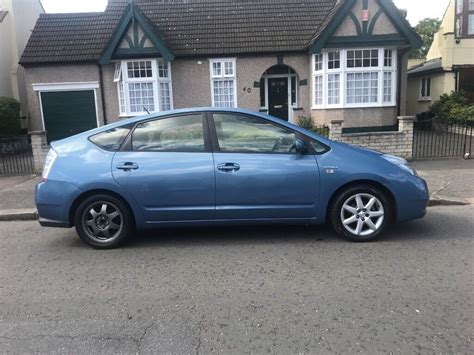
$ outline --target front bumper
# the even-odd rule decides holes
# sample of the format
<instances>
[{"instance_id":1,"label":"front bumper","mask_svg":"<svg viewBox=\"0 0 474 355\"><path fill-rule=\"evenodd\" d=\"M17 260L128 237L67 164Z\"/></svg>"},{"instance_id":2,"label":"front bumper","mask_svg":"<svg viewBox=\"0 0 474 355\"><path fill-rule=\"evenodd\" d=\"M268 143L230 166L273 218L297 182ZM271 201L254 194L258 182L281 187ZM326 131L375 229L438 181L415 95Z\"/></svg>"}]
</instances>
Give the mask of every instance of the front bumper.
<instances>
[{"instance_id":1,"label":"front bumper","mask_svg":"<svg viewBox=\"0 0 474 355\"><path fill-rule=\"evenodd\" d=\"M427 211L427 207L429 202L429 190L426 182L423 178L412 176L409 184L404 184L404 191L399 194L405 196L397 201L398 212L397 215L397 221L401 222L413 220L421 218L425 216Z\"/></svg>"}]
</instances>

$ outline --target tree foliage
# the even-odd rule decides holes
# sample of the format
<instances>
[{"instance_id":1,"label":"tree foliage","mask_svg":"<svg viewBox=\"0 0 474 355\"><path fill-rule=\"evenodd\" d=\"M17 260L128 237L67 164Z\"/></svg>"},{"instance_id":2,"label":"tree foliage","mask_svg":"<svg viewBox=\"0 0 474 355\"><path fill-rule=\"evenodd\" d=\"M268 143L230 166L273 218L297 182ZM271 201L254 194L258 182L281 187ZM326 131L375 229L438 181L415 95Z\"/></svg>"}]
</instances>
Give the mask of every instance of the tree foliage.
<instances>
[{"instance_id":1,"label":"tree foliage","mask_svg":"<svg viewBox=\"0 0 474 355\"><path fill-rule=\"evenodd\" d=\"M415 26L415 30L421 38L423 42L422 46L418 49L413 49L410 53L410 58L425 58L428 52L433 41L433 38L435 34L439 29L441 21L435 18L426 18L422 20Z\"/></svg>"},{"instance_id":2,"label":"tree foliage","mask_svg":"<svg viewBox=\"0 0 474 355\"><path fill-rule=\"evenodd\" d=\"M440 99L433 104L430 108L430 113L435 116L442 120L455 121L463 121L474 120L474 105L468 103L464 93L461 91L453 91L449 94L445 94L441 95Z\"/></svg>"}]
</instances>

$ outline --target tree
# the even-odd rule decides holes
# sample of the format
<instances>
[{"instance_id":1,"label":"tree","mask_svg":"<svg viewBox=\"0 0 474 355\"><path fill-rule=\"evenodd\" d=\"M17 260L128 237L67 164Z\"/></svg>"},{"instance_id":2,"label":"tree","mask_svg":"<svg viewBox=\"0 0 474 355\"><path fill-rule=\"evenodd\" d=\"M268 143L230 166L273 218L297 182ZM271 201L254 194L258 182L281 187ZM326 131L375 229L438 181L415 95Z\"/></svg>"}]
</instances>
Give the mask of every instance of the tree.
<instances>
[{"instance_id":1,"label":"tree","mask_svg":"<svg viewBox=\"0 0 474 355\"><path fill-rule=\"evenodd\" d=\"M427 54L433 41L434 34L438 31L441 21L435 18L425 18L418 23L415 27L415 30L421 38L423 42L421 48L417 49L413 49L410 53L410 58L424 58Z\"/></svg>"}]
</instances>

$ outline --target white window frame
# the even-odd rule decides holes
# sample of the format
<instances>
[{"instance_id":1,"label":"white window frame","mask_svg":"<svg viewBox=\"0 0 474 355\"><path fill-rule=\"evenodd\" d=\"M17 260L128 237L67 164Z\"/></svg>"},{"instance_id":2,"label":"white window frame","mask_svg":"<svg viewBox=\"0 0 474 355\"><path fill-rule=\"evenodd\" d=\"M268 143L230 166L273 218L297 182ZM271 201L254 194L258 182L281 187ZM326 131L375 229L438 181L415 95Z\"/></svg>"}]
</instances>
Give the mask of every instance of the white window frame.
<instances>
[{"instance_id":1,"label":"white window frame","mask_svg":"<svg viewBox=\"0 0 474 355\"><path fill-rule=\"evenodd\" d=\"M328 49L318 54L322 56L322 66L321 70L315 70L315 58L316 54L311 54L312 91L311 91L312 109L351 108L376 107L387 107L396 106L397 78L398 65L397 60L397 49L389 47L376 47L372 48ZM371 103L348 103L346 94L347 82L347 74L352 73L369 73L378 72L378 83L377 102ZM378 66L374 67L359 67L351 68L347 67L347 52L355 50L378 50ZM328 104L328 74L340 74L340 95L338 104ZM391 96L391 101L384 101L384 72L391 72L392 79ZM340 67L335 69L328 69L328 52L340 51ZM316 104L315 83L317 76L323 76L322 85L323 95L321 104ZM385 55L385 50L392 50L391 66L385 67L384 63Z\"/></svg>"},{"instance_id":2,"label":"white window frame","mask_svg":"<svg viewBox=\"0 0 474 355\"><path fill-rule=\"evenodd\" d=\"M419 94L419 98L418 101L431 101L431 77L422 77L420 80ZM429 87L430 95L426 95L428 90L427 91L428 87L427 85L429 79ZM425 93L423 93L423 82L425 82Z\"/></svg>"},{"instance_id":3,"label":"white window frame","mask_svg":"<svg viewBox=\"0 0 474 355\"><path fill-rule=\"evenodd\" d=\"M128 84L133 83L152 83L153 89L154 110L149 112L162 112L161 102L160 85L158 84L165 82L169 83L170 99L170 109L173 110L173 95L171 71L171 62L166 62L168 66L168 76L163 78L159 76L159 61L164 62L162 58L143 58L137 59L123 60L119 62L115 62L116 64L114 75L114 81L117 85L117 92L120 117L127 117L143 115L149 113L144 110L139 112L131 112L130 97L129 88ZM129 78L127 67L128 63L137 62L143 62L146 61L151 61L152 77L140 78ZM123 110L123 105L121 105L120 94L120 85L123 85L123 89L125 102L125 110Z\"/></svg>"},{"instance_id":4,"label":"white window frame","mask_svg":"<svg viewBox=\"0 0 474 355\"><path fill-rule=\"evenodd\" d=\"M212 107L216 107L215 103L214 90L214 85L215 81L220 81L233 80L234 98L233 107L237 107L237 101L238 103L237 94L237 73L236 58L218 58L214 59L209 59L210 81L211 97ZM232 62L233 68L233 75L226 75L224 70L226 62ZM214 75L213 68L213 64L221 62L221 75Z\"/></svg>"}]
</instances>

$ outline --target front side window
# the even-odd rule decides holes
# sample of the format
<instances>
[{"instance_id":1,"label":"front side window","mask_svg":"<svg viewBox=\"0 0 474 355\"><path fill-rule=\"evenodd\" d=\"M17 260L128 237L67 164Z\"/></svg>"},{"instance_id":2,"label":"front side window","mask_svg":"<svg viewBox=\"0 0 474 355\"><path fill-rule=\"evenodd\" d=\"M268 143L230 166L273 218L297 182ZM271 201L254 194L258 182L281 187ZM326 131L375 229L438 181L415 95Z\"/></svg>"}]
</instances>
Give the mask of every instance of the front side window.
<instances>
[{"instance_id":1,"label":"front side window","mask_svg":"<svg viewBox=\"0 0 474 355\"><path fill-rule=\"evenodd\" d=\"M375 48L373 49L353 49L323 52L319 54L315 54L313 60L313 109L337 107L390 106L395 105L397 63L396 62L396 50L384 48Z\"/></svg>"},{"instance_id":2,"label":"front side window","mask_svg":"<svg viewBox=\"0 0 474 355\"><path fill-rule=\"evenodd\" d=\"M151 112L167 111L172 109L172 95L170 63L166 62L161 59L149 59L145 60L137 60L117 62L114 75L114 80L117 84L119 107L121 116L134 116Z\"/></svg>"},{"instance_id":3,"label":"front side window","mask_svg":"<svg viewBox=\"0 0 474 355\"><path fill-rule=\"evenodd\" d=\"M215 60L210 60L210 73L211 87L212 105L215 107L236 107L237 103L236 90L236 63L235 59L217 59Z\"/></svg>"},{"instance_id":4,"label":"front side window","mask_svg":"<svg viewBox=\"0 0 474 355\"><path fill-rule=\"evenodd\" d=\"M131 135L131 142L132 150L137 151L160 152L201 152L205 151L202 117L200 113L195 115L177 116L139 123Z\"/></svg>"},{"instance_id":5,"label":"front side window","mask_svg":"<svg viewBox=\"0 0 474 355\"><path fill-rule=\"evenodd\" d=\"M232 114L221 114L217 113L213 115L219 147L221 152L238 152L261 153L294 153L293 146L296 137L294 132L268 121L252 116Z\"/></svg>"}]
</instances>

